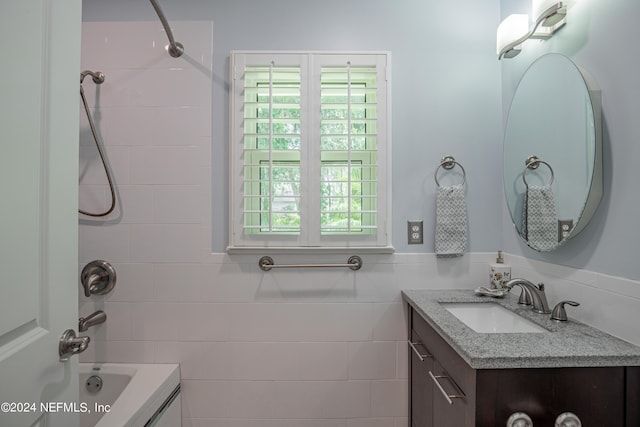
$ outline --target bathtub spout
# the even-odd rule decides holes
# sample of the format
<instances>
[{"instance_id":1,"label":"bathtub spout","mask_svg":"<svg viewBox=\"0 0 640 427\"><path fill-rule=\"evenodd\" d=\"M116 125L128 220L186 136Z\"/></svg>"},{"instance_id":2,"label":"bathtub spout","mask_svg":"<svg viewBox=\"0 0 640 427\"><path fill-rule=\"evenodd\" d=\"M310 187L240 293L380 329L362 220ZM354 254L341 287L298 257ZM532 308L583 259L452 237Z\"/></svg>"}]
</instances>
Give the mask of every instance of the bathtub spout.
<instances>
[{"instance_id":1,"label":"bathtub spout","mask_svg":"<svg viewBox=\"0 0 640 427\"><path fill-rule=\"evenodd\" d=\"M107 318L106 312L99 310L86 317L81 317L79 320L79 324L78 326L79 332L85 332L91 327L105 322Z\"/></svg>"}]
</instances>

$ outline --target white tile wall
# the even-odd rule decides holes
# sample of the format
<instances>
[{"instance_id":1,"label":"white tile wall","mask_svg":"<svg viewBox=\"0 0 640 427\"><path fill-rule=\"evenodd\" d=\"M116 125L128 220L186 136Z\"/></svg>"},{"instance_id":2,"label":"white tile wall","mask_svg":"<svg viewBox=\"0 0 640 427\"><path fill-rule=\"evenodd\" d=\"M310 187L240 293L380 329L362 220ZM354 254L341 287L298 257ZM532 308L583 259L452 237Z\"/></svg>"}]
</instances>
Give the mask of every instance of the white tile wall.
<instances>
[{"instance_id":1,"label":"white tile wall","mask_svg":"<svg viewBox=\"0 0 640 427\"><path fill-rule=\"evenodd\" d=\"M106 220L80 219L80 267L95 258L113 261L119 277L114 293L89 299L80 295L80 314L85 316L98 309L107 311L108 322L91 329L92 347L80 357L84 361L181 363L183 423L185 427L402 427L407 424L407 381L406 310L399 295L402 288L472 288L485 283L494 254L470 254L458 259L437 259L431 254L366 255L362 271L260 271L257 266L258 256L210 254L211 190L210 180L212 23L208 22L171 22L187 52L182 60L169 57L162 47L167 43L159 23L107 22L83 24L83 68L104 70L107 81L97 90L88 79L85 88L108 152L121 204ZM579 300L583 305L569 314L640 344L640 335L631 322L640 307L640 283L510 257L516 276L547 280L551 302L564 297ZM108 204L103 175L84 123L82 132L80 206L97 209ZM304 256L279 256L276 262L315 262Z\"/></svg>"}]
</instances>

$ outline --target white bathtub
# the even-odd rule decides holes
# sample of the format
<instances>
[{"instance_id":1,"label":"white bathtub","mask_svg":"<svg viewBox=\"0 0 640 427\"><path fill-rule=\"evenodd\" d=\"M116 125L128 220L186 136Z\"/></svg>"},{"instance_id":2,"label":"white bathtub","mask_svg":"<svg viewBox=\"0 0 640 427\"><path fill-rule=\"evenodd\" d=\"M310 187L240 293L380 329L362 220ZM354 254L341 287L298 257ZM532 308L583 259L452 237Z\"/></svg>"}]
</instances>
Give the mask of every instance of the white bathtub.
<instances>
[{"instance_id":1,"label":"white bathtub","mask_svg":"<svg viewBox=\"0 0 640 427\"><path fill-rule=\"evenodd\" d=\"M80 415L80 427L179 427L181 423L179 364L131 364L109 363L80 363L80 404L85 404L88 411ZM98 390L88 391L87 382L95 384L101 381L102 386Z\"/></svg>"}]
</instances>

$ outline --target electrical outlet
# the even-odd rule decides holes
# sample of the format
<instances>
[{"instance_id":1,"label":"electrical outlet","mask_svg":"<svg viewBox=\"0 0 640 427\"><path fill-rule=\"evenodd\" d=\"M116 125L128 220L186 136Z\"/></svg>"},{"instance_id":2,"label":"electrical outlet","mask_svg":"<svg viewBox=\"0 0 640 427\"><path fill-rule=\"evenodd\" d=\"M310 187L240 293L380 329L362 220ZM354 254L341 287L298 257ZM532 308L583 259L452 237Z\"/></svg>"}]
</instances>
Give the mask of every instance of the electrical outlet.
<instances>
[{"instance_id":1,"label":"electrical outlet","mask_svg":"<svg viewBox=\"0 0 640 427\"><path fill-rule=\"evenodd\" d=\"M423 244L423 221L408 221L408 244Z\"/></svg>"},{"instance_id":2,"label":"electrical outlet","mask_svg":"<svg viewBox=\"0 0 640 427\"><path fill-rule=\"evenodd\" d=\"M573 220L569 219L570 220L558 220L558 241L560 242L567 238L572 230L573 228Z\"/></svg>"}]
</instances>

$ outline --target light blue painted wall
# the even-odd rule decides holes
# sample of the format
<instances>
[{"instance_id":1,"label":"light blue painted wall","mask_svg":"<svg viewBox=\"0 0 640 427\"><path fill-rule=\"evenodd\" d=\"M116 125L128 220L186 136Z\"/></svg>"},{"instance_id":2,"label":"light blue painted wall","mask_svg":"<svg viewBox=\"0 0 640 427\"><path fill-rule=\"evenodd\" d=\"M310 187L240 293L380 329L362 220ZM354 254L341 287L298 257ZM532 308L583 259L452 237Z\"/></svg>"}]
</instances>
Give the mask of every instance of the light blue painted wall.
<instances>
[{"instance_id":1,"label":"light blue painted wall","mask_svg":"<svg viewBox=\"0 0 640 427\"><path fill-rule=\"evenodd\" d=\"M161 5L170 20L214 20L213 169L213 252L223 252L227 242L227 222L228 52L233 49L304 49L337 50L363 49L390 50L393 55L393 222L394 244L399 252L432 252L434 200L433 172L441 156L452 153L466 167L469 177L468 193L471 251L493 251L504 245L504 251L556 263L640 280L636 246L640 236L634 221L640 215L640 169L638 165L640 126L633 116L640 108L639 57L635 54L634 41L640 39L640 3L629 0L582 0L571 10L568 24L548 42L528 41L523 53L514 59L497 62L494 50L495 30L500 18L512 13L530 13L529 0L473 1L445 2L404 0L400 2L354 0L349 2L334 0L323 2L285 0L185 1L165 0ZM552 254L538 254L519 242L504 206L501 187L501 155L502 129L513 92L524 70L536 57L548 52L564 53L591 73L603 92L605 195L592 223L576 238ZM150 4L143 0L83 0L83 20L91 21L156 20ZM405 220L424 219L426 227L425 245L406 245ZM285 16L288 25L269 25Z\"/></svg>"},{"instance_id":2,"label":"light blue painted wall","mask_svg":"<svg viewBox=\"0 0 640 427\"><path fill-rule=\"evenodd\" d=\"M453 3L419 0L350 0L303 1L299 0L165 0L160 2L169 21L210 20L214 22L212 163L213 197L213 252L223 252L227 244L228 201L228 55L232 49L386 50L392 53L393 222L393 243L398 252L433 252L433 235L435 210L435 186L433 175L441 157L451 154L466 167L468 178L469 250L476 252L500 250L502 229L500 64L495 58L495 30L499 20L499 1L459 0ZM143 0L83 0L83 21L138 21L157 20L150 4ZM425 245L406 245L406 222L421 218L425 224Z\"/></svg>"},{"instance_id":3,"label":"light blue painted wall","mask_svg":"<svg viewBox=\"0 0 640 427\"><path fill-rule=\"evenodd\" d=\"M503 121L507 114L511 97L524 70L539 56L551 52L565 54L590 73L602 91L604 175L604 196L593 220L583 232L557 251L547 254L539 254L526 247L516 236L507 213L503 213L505 250L532 258L632 279L640 279L640 264L638 260L638 248L640 233L637 223L640 213L640 123L637 116L640 109L640 58L636 44L640 37L640 26L636 25L640 17L640 2L629 0L579 0L569 13L568 23L549 41L528 41L520 55L513 59L502 61L502 81ZM530 2L525 0L502 0L502 17L512 13L530 13Z\"/></svg>"}]
</instances>

